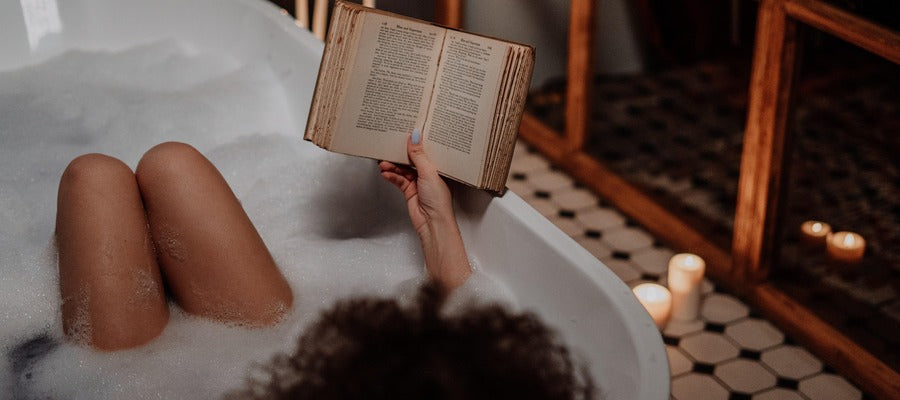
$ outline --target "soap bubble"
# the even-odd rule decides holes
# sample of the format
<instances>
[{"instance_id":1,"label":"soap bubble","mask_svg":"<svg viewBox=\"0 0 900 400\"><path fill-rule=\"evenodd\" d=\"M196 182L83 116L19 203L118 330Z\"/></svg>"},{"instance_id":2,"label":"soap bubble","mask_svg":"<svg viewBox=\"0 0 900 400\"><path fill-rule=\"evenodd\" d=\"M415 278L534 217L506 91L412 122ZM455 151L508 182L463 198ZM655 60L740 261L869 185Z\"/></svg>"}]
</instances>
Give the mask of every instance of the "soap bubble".
<instances>
[{"instance_id":1,"label":"soap bubble","mask_svg":"<svg viewBox=\"0 0 900 400\"><path fill-rule=\"evenodd\" d=\"M282 86L266 64L243 64L226 55L193 51L175 40L166 40L115 52L73 50L30 67L0 72L0 228L0 349L0 391L16 398L87 399L214 398L243 385L254 364L267 362L276 353L291 350L297 336L319 313L339 299L359 295L393 296L413 289L409 284L425 274L418 240L409 223L401 193L380 178L374 161L329 153L301 140ZM170 321L159 337L139 348L104 353L63 339L55 246L53 242L59 176L73 157L95 151L119 158L134 169L143 152L162 141L186 141L206 155L221 171L261 235L294 292L294 305L272 310L285 316L275 327L257 328L229 325L189 315L170 302ZM78 318L73 325L80 342L90 337L90 320ZM178 236L166 237L162 251L178 256ZM148 274L137 276L142 292L156 290ZM486 290L473 278L474 297Z\"/></svg>"}]
</instances>

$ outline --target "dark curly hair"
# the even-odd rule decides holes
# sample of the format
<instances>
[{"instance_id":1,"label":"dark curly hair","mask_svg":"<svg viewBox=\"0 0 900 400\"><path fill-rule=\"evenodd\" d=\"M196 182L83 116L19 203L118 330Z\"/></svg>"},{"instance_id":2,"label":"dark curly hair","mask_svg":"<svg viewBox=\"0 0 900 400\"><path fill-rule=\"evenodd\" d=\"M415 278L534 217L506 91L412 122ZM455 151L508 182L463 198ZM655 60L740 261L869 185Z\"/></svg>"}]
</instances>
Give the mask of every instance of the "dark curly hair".
<instances>
[{"instance_id":1,"label":"dark curly hair","mask_svg":"<svg viewBox=\"0 0 900 400\"><path fill-rule=\"evenodd\" d=\"M449 317L441 313L442 294L436 285L429 283L420 288L414 305L403 307L396 300L363 298L342 301L322 315L300 338L293 354L276 356L270 364L262 366L263 377L250 380L246 389L227 395L229 399L515 399L591 399L594 387L586 368L574 366L567 348L560 342L555 333L531 313L512 314L499 305L473 307Z\"/></svg>"}]
</instances>

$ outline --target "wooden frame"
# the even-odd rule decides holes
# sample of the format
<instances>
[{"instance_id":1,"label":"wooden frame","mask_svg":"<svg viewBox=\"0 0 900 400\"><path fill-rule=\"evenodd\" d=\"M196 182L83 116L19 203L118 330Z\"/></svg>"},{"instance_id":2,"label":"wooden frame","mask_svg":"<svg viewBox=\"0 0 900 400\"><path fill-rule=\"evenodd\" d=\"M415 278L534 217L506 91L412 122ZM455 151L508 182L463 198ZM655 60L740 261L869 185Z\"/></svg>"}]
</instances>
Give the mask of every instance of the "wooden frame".
<instances>
[{"instance_id":1,"label":"wooden frame","mask_svg":"<svg viewBox=\"0 0 900 400\"><path fill-rule=\"evenodd\" d=\"M823 359L877 397L888 399L900 398L900 375L794 300L765 281L777 253L775 245L779 230L777 226L785 196L781 196L781 184L787 181L787 163L793 135L786 127L790 117L790 108L798 49L797 31L804 23L900 64L900 35L839 9L816 0L762 0L757 21L757 38L750 84L748 110L739 182L732 255L733 263L730 274L732 281L749 283L746 292L748 299L788 333L796 337Z\"/></svg>"},{"instance_id":2,"label":"wooden frame","mask_svg":"<svg viewBox=\"0 0 900 400\"><path fill-rule=\"evenodd\" d=\"M821 358L874 396L887 399L900 398L900 375L797 302L765 281L773 258L778 215L783 199L780 195L781 183L786 180L785 160L790 153L791 135L785 129L790 116L790 107L799 43L797 36L801 23L823 30L896 63L900 63L900 35L817 0L760 0L747 119L740 172L733 241L730 253L706 239L682 219L661 207L648 196L583 151L589 120L592 74L594 2L590 0L572 0L569 39L568 81L566 90L565 133L558 133L531 115L525 114L520 131L521 137L562 169L620 209L676 249L689 250L706 259L709 273L718 283L739 294L789 334L803 343Z\"/></svg>"},{"instance_id":3,"label":"wooden frame","mask_svg":"<svg viewBox=\"0 0 900 400\"><path fill-rule=\"evenodd\" d=\"M463 12L464 0L435 0L435 22L453 28L462 28Z\"/></svg>"}]
</instances>

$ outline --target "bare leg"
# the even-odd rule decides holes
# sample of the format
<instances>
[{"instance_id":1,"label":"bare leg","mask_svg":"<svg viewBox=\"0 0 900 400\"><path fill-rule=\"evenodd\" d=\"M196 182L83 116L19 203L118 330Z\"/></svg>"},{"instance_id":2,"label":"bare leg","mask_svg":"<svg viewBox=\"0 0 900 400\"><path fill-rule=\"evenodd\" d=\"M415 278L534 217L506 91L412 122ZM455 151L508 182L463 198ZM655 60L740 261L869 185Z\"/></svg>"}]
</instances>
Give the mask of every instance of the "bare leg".
<instances>
[{"instance_id":1,"label":"bare leg","mask_svg":"<svg viewBox=\"0 0 900 400\"><path fill-rule=\"evenodd\" d=\"M117 159L99 154L87 154L73 160L62 175L58 195L56 231L59 254L59 270L64 332L71 338L104 350L114 350L138 346L156 337L167 324L169 314L158 267L151 243L144 210L134 175L129 167Z\"/></svg>"},{"instance_id":2,"label":"bare leg","mask_svg":"<svg viewBox=\"0 0 900 400\"><path fill-rule=\"evenodd\" d=\"M227 322L253 326L268 325L278 322L292 306L293 295L289 286L275 264L265 245L235 196L218 170L198 151L186 144L170 142L157 145L146 153L139 163L136 173L159 259L165 278L178 302L189 313Z\"/></svg>"}]
</instances>

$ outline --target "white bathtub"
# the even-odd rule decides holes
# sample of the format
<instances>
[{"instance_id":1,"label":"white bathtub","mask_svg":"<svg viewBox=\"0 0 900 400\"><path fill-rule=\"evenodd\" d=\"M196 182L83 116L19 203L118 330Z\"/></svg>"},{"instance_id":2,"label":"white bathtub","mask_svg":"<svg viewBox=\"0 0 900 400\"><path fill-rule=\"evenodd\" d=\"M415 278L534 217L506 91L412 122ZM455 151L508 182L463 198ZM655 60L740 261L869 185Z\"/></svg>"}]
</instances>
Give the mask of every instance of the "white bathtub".
<instances>
[{"instance_id":1,"label":"white bathtub","mask_svg":"<svg viewBox=\"0 0 900 400\"><path fill-rule=\"evenodd\" d=\"M624 283L602 264L511 192L500 198L491 198L482 192L461 188L457 196L461 228L468 248L479 267L510 291L520 307L534 310L561 332L564 338L589 365L596 381L609 399L663 400L669 398L669 378L666 354L659 332ZM267 61L287 91L287 108L295 113L292 118L296 126L303 127L323 45L306 32L298 28L288 16L268 3L255 0L65 0L1 0L0 5L0 72L34 64L70 49L118 49L173 37L198 48L228 54L242 61ZM14 194L1 197L0 209L29 203L28 193L22 193L20 199ZM17 231L0 230L6 241L16 240ZM311 154L322 151L304 142L304 150ZM44 216L43 226L52 226L52 216ZM302 133L294 132L298 142Z\"/></svg>"}]
</instances>

